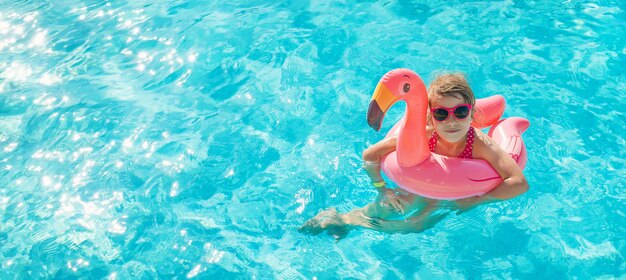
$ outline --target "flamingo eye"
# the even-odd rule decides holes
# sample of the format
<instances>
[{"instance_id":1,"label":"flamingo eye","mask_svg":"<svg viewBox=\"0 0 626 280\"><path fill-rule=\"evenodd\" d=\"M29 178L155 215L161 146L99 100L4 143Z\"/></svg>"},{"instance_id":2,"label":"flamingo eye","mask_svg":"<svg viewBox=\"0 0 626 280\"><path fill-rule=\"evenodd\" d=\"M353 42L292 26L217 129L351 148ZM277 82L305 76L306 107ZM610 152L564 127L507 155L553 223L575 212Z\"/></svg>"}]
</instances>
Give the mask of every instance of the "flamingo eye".
<instances>
[{"instance_id":1,"label":"flamingo eye","mask_svg":"<svg viewBox=\"0 0 626 280\"><path fill-rule=\"evenodd\" d=\"M408 93L410 89L410 85L409 83L405 83L403 87L403 89L404 93Z\"/></svg>"}]
</instances>

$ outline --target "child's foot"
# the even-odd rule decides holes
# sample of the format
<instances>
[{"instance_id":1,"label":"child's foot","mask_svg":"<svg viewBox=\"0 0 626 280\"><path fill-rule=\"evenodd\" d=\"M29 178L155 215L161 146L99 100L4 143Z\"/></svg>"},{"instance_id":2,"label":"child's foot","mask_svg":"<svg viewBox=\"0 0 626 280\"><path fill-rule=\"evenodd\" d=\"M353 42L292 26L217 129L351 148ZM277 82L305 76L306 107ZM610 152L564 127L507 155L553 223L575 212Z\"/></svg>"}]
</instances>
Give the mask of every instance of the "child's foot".
<instances>
[{"instance_id":1,"label":"child's foot","mask_svg":"<svg viewBox=\"0 0 626 280\"><path fill-rule=\"evenodd\" d=\"M322 211L312 218L303 224L298 230L301 232L313 235L319 234L325 230L328 230L328 233L334 237L337 241L345 237L349 232L350 228L343 220L338 212L334 208L330 208L330 209Z\"/></svg>"},{"instance_id":2,"label":"child's foot","mask_svg":"<svg viewBox=\"0 0 626 280\"><path fill-rule=\"evenodd\" d=\"M321 211L314 217L305 222L298 230L301 232L313 235L316 235L322 232L327 228L330 221L334 219L338 214L334 208L329 208L331 209Z\"/></svg>"}]
</instances>

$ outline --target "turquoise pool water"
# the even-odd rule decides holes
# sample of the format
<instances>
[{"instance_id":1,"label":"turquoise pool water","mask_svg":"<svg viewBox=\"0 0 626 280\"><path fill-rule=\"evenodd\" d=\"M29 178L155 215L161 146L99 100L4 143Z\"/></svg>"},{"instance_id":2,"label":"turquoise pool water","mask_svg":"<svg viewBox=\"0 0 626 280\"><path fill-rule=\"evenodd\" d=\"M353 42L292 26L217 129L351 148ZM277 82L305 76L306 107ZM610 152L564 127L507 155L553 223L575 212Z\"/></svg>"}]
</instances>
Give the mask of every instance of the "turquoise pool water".
<instances>
[{"instance_id":1,"label":"turquoise pool water","mask_svg":"<svg viewBox=\"0 0 626 280\"><path fill-rule=\"evenodd\" d=\"M70 278L109 279L198 278L359 279L502 279L625 278L626 195L625 182L626 3L622 1L494 1L412 1L235 1L0 1L0 279ZM360 153L383 136L368 127L364 117L377 80L387 71L399 67L411 68L430 82L432 73L441 69L465 71L478 97L501 94L509 101L505 116L523 116L533 124L524 137L530 154L525 173L532 189L516 200L482 206L458 216L450 216L427 232L406 235L357 230L336 244L328 235L302 236L296 228L319 211L332 206L343 212L370 203L376 195L360 165ZM398 104L382 124L385 132L403 112Z\"/></svg>"}]
</instances>

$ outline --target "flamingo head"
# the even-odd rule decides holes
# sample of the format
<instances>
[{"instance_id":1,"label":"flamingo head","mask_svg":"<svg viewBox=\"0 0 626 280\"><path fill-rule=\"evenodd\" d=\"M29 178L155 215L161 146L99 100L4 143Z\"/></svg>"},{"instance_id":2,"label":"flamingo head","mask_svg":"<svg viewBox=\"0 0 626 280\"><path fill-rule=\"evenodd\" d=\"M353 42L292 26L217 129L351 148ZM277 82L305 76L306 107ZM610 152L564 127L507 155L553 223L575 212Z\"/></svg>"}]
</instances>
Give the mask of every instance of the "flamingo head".
<instances>
[{"instance_id":1,"label":"flamingo head","mask_svg":"<svg viewBox=\"0 0 626 280\"><path fill-rule=\"evenodd\" d=\"M420 106L426 109L428 100L426 87L422 79L414 72L408 69L395 69L385 74L380 80L373 94L367 115L368 124L377 131L381 129L383 119L385 114L393 104L401 100L405 100L407 107L414 106Z\"/></svg>"}]
</instances>

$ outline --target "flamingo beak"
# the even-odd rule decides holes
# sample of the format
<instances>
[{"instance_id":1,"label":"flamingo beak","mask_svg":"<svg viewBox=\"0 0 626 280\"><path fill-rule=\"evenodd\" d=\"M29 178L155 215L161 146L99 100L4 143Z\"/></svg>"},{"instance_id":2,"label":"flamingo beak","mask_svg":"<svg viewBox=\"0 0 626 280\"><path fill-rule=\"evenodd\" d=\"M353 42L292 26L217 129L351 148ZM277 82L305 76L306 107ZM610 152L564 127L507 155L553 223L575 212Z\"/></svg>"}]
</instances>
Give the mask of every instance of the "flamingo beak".
<instances>
[{"instance_id":1,"label":"flamingo beak","mask_svg":"<svg viewBox=\"0 0 626 280\"><path fill-rule=\"evenodd\" d=\"M367 119L369 126L373 128L374 130L379 131L382 125L382 121L386 112L397 100L395 96L387 87L384 83L379 83L376 88L372 97L369 107L367 115Z\"/></svg>"}]
</instances>

